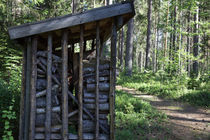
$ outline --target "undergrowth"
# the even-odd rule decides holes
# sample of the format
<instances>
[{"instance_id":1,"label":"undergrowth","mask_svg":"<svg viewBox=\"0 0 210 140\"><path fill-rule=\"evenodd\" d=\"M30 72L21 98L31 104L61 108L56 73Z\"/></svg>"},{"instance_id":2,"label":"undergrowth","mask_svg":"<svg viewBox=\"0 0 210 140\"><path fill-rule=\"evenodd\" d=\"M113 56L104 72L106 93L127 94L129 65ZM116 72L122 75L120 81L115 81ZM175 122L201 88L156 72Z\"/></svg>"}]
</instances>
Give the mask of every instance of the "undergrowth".
<instances>
[{"instance_id":1,"label":"undergrowth","mask_svg":"<svg viewBox=\"0 0 210 140\"><path fill-rule=\"evenodd\" d=\"M188 102L197 106L210 107L210 76L206 74L195 79L193 78L189 78L186 74L178 75L174 75L172 76L163 71L158 71L157 73L147 72L146 71L143 73L134 73L132 77L127 78L129 77L124 76L124 73L121 73L117 81L118 84L126 87L133 88L142 92L148 93L148 94L160 96L160 97L173 99L181 101Z\"/></svg>"},{"instance_id":2,"label":"undergrowth","mask_svg":"<svg viewBox=\"0 0 210 140\"><path fill-rule=\"evenodd\" d=\"M150 133L155 133L153 132L164 130L164 129L160 124L166 119L166 115L155 110L149 103L138 98L133 97L133 96L122 91L117 91L116 96L116 139L119 140L135 140L140 138L143 139L148 139Z\"/></svg>"}]
</instances>

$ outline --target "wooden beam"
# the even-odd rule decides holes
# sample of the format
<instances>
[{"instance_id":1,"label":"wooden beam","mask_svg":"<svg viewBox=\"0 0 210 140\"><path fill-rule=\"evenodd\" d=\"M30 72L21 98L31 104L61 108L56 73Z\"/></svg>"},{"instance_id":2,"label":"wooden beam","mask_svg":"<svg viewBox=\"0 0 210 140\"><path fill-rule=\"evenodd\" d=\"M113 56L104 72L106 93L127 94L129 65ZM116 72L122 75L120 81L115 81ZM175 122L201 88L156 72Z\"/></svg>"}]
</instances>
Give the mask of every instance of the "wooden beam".
<instances>
[{"instance_id":1,"label":"wooden beam","mask_svg":"<svg viewBox=\"0 0 210 140\"><path fill-rule=\"evenodd\" d=\"M99 56L100 40L100 31L99 22L97 22L96 25L96 59L95 78L96 82L95 93L96 91L95 95L96 93L95 98L95 139L98 140L99 136Z\"/></svg>"},{"instance_id":2,"label":"wooden beam","mask_svg":"<svg viewBox=\"0 0 210 140\"><path fill-rule=\"evenodd\" d=\"M82 99L83 94L82 96L83 90L83 52L84 48L83 50L84 46L84 26L82 25L80 25L80 48L79 63L79 90L78 94L79 108L79 115L78 132L79 140L82 140L83 138L83 97Z\"/></svg>"},{"instance_id":3,"label":"wooden beam","mask_svg":"<svg viewBox=\"0 0 210 140\"><path fill-rule=\"evenodd\" d=\"M47 32L55 30L63 29L68 27L91 22L108 18L116 16L126 14L130 14L132 18L133 17L135 13L134 12L133 3L131 2L127 2L129 3L122 3L94 9L78 14L68 15L51 19L46 20L29 24L22 25L14 27L9 28L9 32L11 40L12 39L22 38L24 37L33 35Z\"/></svg>"},{"instance_id":4,"label":"wooden beam","mask_svg":"<svg viewBox=\"0 0 210 140\"><path fill-rule=\"evenodd\" d=\"M37 48L37 37L35 36L33 37L32 38L32 53L31 51L32 59L32 63L31 76L30 87L31 85L30 94L31 92L30 99L31 108L30 113L30 125L29 138L30 140L34 140L35 136L35 125L36 109L36 88L37 72L37 62L36 64L37 60L36 58Z\"/></svg>"},{"instance_id":5,"label":"wooden beam","mask_svg":"<svg viewBox=\"0 0 210 140\"><path fill-rule=\"evenodd\" d=\"M23 140L24 125L25 115L25 93L26 89L25 91L26 80L25 82L26 78L26 70L27 54L27 47L24 46L22 50L23 54L22 65L22 77L21 90L20 105L20 112L19 127L19 140Z\"/></svg>"},{"instance_id":6,"label":"wooden beam","mask_svg":"<svg viewBox=\"0 0 210 140\"><path fill-rule=\"evenodd\" d=\"M110 73L110 86L109 101L110 107L109 105L110 109L110 139L113 140L115 139L114 135L115 125L115 90L116 74L116 65L117 49L116 45L117 41L117 35L116 24L116 20L114 17L112 25L111 43L111 56Z\"/></svg>"},{"instance_id":7,"label":"wooden beam","mask_svg":"<svg viewBox=\"0 0 210 140\"><path fill-rule=\"evenodd\" d=\"M63 140L67 140L68 138L68 31L66 30L64 30L62 38L62 138Z\"/></svg>"},{"instance_id":8,"label":"wooden beam","mask_svg":"<svg viewBox=\"0 0 210 140\"><path fill-rule=\"evenodd\" d=\"M30 80L31 76L30 78L31 72L31 38L30 36L27 40L27 56L26 61L27 59L26 64L26 85L25 89L26 87L25 91L26 89L25 93L26 91L25 96L25 104L24 109L25 107L25 113L24 128L24 140L28 140L29 138L29 126L30 110Z\"/></svg>"},{"instance_id":9,"label":"wooden beam","mask_svg":"<svg viewBox=\"0 0 210 140\"><path fill-rule=\"evenodd\" d=\"M46 103L46 113L45 130L45 138L46 140L50 140L51 136L51 105L52 107L51 103L51 99L52 87L52 35L50 32L48 36L48 40L47 57L47 86Z\"/></svg>"}]
</instances>

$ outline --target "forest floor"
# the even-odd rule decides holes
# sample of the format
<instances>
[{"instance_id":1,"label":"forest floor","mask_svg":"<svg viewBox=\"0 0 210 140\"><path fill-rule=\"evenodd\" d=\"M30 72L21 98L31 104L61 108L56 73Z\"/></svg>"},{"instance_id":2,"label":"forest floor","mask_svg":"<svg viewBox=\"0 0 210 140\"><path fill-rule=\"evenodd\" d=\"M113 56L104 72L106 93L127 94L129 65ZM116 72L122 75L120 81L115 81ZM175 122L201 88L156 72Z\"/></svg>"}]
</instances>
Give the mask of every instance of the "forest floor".
<instances>
[{"instance_id":1,"label":"forest floor","mask_svg":"<svg viewBox=\"0 0 210 140\"><path fill-rule=\"evenodd\" d=\"M210 140L210 109L207 109L190 105L186 103L182 103L175 101L166 99L162 99L158 97L151 95L146 94L136 90L120 86L116 86L116 90L121 90L128 93L133 95L135 97L140 98L144 100L149 102L152 106L161 112L165 113L167 115L168 119L167 121L162 124L167 128L171 131L171 135L173 135L173 138L183 140Z\"/></svg>"}]
</instances>

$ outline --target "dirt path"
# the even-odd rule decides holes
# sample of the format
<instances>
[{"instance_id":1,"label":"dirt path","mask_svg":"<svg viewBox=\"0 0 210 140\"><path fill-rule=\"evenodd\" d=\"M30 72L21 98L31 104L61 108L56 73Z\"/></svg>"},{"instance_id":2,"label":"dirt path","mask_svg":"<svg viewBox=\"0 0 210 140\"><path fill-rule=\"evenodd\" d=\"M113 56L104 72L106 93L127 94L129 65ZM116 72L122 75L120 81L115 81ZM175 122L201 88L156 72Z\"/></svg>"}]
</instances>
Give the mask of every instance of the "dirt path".
<instances>
[{"instance_id":1,"label":"dirt path","mask_svg":"<svg viewBox=\"0 0 210 140\"><path fill-rule=\"evenodd\" d=\"M140 92L133 89L125 88L127 87L116 86L117 91L118 90L122 90L144 100L148 101L154 107L160 111L165 113L168 117L169 119L167 123L164 124L171 129L173 135L179 139L184 140L210 140L210 109L204 109L196 107L191 106L191 105L174 101L171 100L161 99L155 96L144 94Z\"/></svg>"}]
</instances>

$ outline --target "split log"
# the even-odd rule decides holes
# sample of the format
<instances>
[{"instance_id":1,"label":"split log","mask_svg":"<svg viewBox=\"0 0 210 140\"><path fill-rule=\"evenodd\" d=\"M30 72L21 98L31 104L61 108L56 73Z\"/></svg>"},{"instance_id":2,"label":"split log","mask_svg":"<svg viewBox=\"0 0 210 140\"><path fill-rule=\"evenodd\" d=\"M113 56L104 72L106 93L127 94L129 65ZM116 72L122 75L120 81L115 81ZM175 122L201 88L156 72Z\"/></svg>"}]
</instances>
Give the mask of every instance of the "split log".
<instances>
[{"instance_id":1,"label":"split log","mask_svg":"<svg viewBox=\"0 0 210 140\"><path fill-rule=\"evenodd\" d=\"M95 99L83 99L84 103L95 103ZM106 99L99 99L99 103L107 103L108 102L108 98Z\"/></svg>"},{"instance_id":2,"label":"split log","mask_svg":"<svg viewBox=\"0 0 210 140\"><path fill-rule=\"evenodd\" d=\"M108 92L110 87L109 84L110 83L99 83L99 91L107 91ZM95 91L95 86L97 85L93 84L87 84L87 90L88 92Z\"/></svg>"},{"instance_id":3,"label":"split log","mask_svg":"<svg viewBox=\"0 0 210 140\"><path fill-rule=\"evenodd\" d=\"M44 108L37 108L36 111L37 114L45 113L46 111L46 109ZM58 107L52 107L52 112L60 112L61 111L60 106L56 106Z\"/></svg>"},{"instance_id":4,"label":"split log","mask_svg":"<svg viewBox=\"0 0 210 140\"><path fill-rule=\"evenodd\" d=\"M36 114L36 124L35 122L36 126L40 127L38 126L43 127L45 126L45 119L46 115L43 113L41 114ZM60 115L57 113L52 112L52 116L51 121L52 119L52 125L57 125L61 124L61 122Z\"/></svg>"},{"instance_id":5,"label":"split log","mask_svg":"<svg viewBox=\"0 0 210 140\"><path fill-rule=\"evenodd\" d=\"M83 73L86 74L87 74L95 72L95 67L84 67L83 69ZM104 65L99 65L99 71L108 70L110 69L110 65L108 64L102 64Z\"/></svg>"},{"instance_id":6,"label":"split log","mask_svg":"<svg viewBox=\"0 0 210 140\"><path fill-rule=\"evenodd\" d=\"M47 74L41 69L37 68L37 74L43 75Z\"/></svg>"},{"instance_id":7,"label":"split log","mask_svg":"<svg viewBox=\"0 0 210 140\"><path fill-rule=\"evenodd\" d=\"M61 129L62 125L56 125L51 127L51 132L59 132ZM35 130L37 132L45 132L45 127L36 127Z\"/></svg>"},{"instance_id":8,"label":"split log","mask_svg":"<svg viewBox=\"0 0 210 140\"><path fill-rule=\"evenodd\" d=\"M94 138L94 134L90 133L83 133L83 139L86 140L93 140ZM61 135L60 134L52 133L51 135L51 139L58 139L58 140L62 139ZM69 133L68 135L68 139L74 140L78 140L78 135ZM36 133L35 138L36 139L45 139L45 137L44 133ZM103 134L99 134L99 139L102 140L109 140L109 139L108 135Z\"/></svg>"},{"instance_id":9,"label":"split log","mask_svg":"<svg viewBox=\"0 0 210 140\"><path fill-rule=\"evenodd\" d=\"M83 131L84 133L93 132L95 131L95 122L90 120L83 120ZM108 127L108 120L100 120L100 122L103 126Z\"/></svg>"},{"instance_id":10,"label":"split log","mask_svg":"<svg viewBox=\"0 0 210 140\"><path fill-rule=\"evenodd\" d=\"M108 70L102 70L104 71L100 71L99 74L100 77L107 76L111 75L110 74L110 71ZM84 79L85 78L93 76L95 76L95 73L89 73L87 74L83 74Z\"/></svg>"},{"instance_id":11,"label":"split log","mask_svg":"<svg viewBox=\"0 0 210 140\"><path fill-rule=\"evenodd\" d=\"M48 91L44 90L36 93L36 97L40 97L46 95L46 92ZM52 88L52 91L57 89L59 86L58 85L54 85Z\"/></svg>"},{"instance_id":12,"label":"split log","mask_svg":"<svg viewBox=\"0 0 210 140\"><path fill-rule=\"evenodd\" d=\"M95 96L95 93L88 93L84 91L84 98L93 98L94 100ZM99 93L99 99L108 99L109 97L107 93L103 94L105 93Z\"/></svg>"},{"instance_id":13,"label":"split log","mask_svg":"<svg viewBox=\"0 0 210 140\"><path fill-rule=\"evenodd\" d=\"M88 84L97 82L95 81L95 77L89 77L86 79L85 80ZM109 77L99 77L99 82L108 82L109 81Z\"/></svg>"},{"instance_id":14,"label":"split log","mask_svg":"<svg viewBox=\"0 0 210 140\"><path fill-rule=\"evenodd\" d=\"M43 66L42 67L44 66L45 68L47 65L47 60L41 57L39 59L40 63L41 62ZM51 67L52 73L55 73L57 69L54 64L53 66L52 64L52 69Z\"/></svg>"},{"instance_id":15,"label":"split log","mask_svg":"<svg viewBox=\"0 0 210 140\"><path fill-rule=\"evenodd\" d=\"M62 61L62 60L59 56L52 54L53 62L54 63L61 63ZM37 57L42 57L47 58L47 51L38 51L37 53Z\"/></svg>"},{"instance_id":16,"label":"split log","mask_svg":"<svg viewBox=\"0 0 210 140\"><path fill-rule=\"evenodd\" d=\"M37 64L39 68L41 68L45 73L46 71L46 66L42 64L40 60L38 60Z\"/></svg>"},{"instance_id":17,"label":"split log","mask_svg":"<svg viewBox=\"0 0 210 140\"><path fill-rule=\"evenodd\" d=\"M68 114L68 118L70 118L78 113L78 110L76 110Z\"/></svg>"},{"instance_id":18,"label":"split log","mask_svg":"<svg viewBox=\"0 0 210 140\"><path fill-rule=\"evenodd\" d=\"M46 79L39 79L41 78L37 79L36 90L39 91L46 89L47 83Z\"/></svg>"},{"instance_id":19,"label":"split log","mask_svg":"<svg viewBox=\"0 0 210 140\"><path fill-rule=\"evenodd\" d=\"M103 103L105 104L99 104L99 110L109 110L109 104L107 103ZM88 109L95 109L95 104L84 104L84 108L85 107Z\"/></svg>"}]
</instances>

